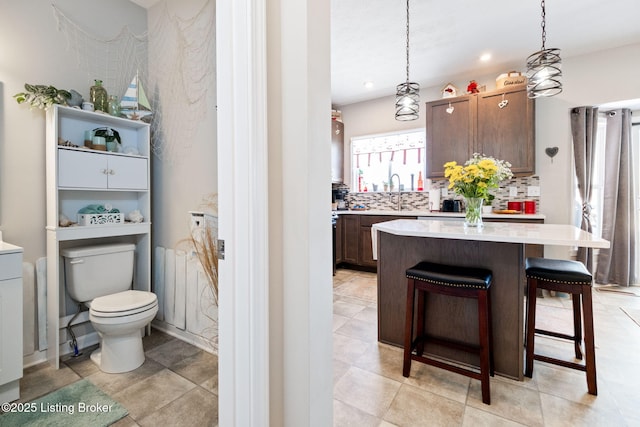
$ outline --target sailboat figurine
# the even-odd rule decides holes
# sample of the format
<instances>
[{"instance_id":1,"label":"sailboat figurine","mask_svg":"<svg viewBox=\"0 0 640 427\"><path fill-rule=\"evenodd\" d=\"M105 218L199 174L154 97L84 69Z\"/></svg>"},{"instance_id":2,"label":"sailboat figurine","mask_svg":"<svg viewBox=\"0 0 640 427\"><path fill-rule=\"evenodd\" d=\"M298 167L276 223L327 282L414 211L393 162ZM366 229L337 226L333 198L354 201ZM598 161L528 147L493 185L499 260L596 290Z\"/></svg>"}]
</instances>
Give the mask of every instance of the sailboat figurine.
<instances>
[{"instance_id":1,"label":"sailboat figurine","mask_svg":"<svg viewBox=\"0 0 640 427\"><path fill-rule=\"evenodd\" d=\"M136 73L120 102L121 110L121 114L132 120L139 120L144 119L153 114L151 107L142 86L139 81L137 72Z\"/></svg>"}]
</instances>

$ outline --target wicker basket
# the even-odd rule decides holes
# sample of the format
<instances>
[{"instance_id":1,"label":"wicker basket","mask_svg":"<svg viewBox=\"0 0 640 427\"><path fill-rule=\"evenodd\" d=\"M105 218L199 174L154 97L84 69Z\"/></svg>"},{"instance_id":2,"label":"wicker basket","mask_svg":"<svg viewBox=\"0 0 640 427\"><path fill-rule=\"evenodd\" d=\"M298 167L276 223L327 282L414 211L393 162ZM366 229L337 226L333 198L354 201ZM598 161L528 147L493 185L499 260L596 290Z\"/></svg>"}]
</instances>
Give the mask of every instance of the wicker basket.
<instances>
[{"instance_id":1,"label":"wicker basket","mask_svg":"<svg viewBox=\"0 0 640 427\"><path fill-rule=\"evenodd\" d=\"M120 224L124 223L124 213L103 213L101 214L78 214L78 224L86 226L97 225L116 224Z\"/></svg>"}]
</instances>

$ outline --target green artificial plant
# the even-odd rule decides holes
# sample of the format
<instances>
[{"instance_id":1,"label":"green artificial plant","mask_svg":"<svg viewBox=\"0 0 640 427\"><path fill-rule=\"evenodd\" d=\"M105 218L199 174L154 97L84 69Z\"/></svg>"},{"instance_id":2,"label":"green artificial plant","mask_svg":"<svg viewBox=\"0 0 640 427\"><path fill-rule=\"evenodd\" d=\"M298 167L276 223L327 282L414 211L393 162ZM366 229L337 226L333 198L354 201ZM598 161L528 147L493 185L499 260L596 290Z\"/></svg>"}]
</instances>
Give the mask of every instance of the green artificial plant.
<instances>
[{"instance_id":1,"label":"green artificial plant","mask_svg":"<svg viewBox=\"0 0 640 427\"><path fill-rule=\"evenodd\" d=\"M52 86L40 85L33 85L26 83L25 86L25 91L17 94L13 96L19 104L25 103L26 102L30 104L31 108L37 108L47 110L51 105L56 104L67 105L67 102L72 96L70 92L66 90L56 88Z\"/></svg>"}]
</instances>

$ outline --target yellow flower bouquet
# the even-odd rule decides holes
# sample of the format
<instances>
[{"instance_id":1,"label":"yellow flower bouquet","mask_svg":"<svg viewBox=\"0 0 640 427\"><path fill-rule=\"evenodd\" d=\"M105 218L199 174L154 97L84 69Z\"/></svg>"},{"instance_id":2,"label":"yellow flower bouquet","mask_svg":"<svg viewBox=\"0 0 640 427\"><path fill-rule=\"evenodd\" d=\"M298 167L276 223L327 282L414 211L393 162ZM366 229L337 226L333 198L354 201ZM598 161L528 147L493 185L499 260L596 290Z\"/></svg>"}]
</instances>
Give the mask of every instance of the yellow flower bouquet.
<instances>
[{"instance_id":1,"label":"yellow flower bouquet","mask_svg":"<svg viewBox=\"0 0 640 427\"><path fill-rule=\"evenodd\" d=\"M449 184L448 188L453 190L454 192L467 198L480 198L487 199L489 194L489 190L493 188L498 188L500 182L513 176L510 169L511 164L502 160L498 160L492 157L474 153L473 157L464 163L464 165L458 165L455 161L444 163L445 177L449 179Z\"/></svg>"},{"instance_id":2,"label":"yellow flower bouquet","mask_svg":"<svg viewBox=\"0 0 640 427\"><path fill-rule=\"evenodd\" d=\"M489 189L498 188L500 181L513 177L513 175L510 169L511 164L505 161L496 159L492 157L474 153L472 158L466 161L464 165L458 165L455 161L444 163L445 177L449 179L449 184L448 188L452 190L456 193L465 197L466 204L465 225L470 226L482 227L482 218L481 214L482 206L482 202L489 199Z\"/></svg>"}]
</instances>

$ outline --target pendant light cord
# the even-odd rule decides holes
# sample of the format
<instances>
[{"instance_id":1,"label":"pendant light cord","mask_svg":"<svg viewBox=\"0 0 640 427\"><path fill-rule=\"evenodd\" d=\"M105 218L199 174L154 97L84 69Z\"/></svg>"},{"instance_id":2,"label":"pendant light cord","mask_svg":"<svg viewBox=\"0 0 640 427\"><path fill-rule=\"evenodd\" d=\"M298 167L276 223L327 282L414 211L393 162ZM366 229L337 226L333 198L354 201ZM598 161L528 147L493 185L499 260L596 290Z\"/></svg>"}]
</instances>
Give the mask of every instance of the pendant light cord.
<instances>
[{"instance_id":1,"label":"pendant light cord","mask_svg":"<svg viewBox=\"0 0 640 427\"><path fill-rule=\"evenodd\" d=\"M409 69L410 65L409 60L409 28L409 0L407 0L406 3L406 81L409 82Z\"/></svg>"},{"instance_id":2,"label":"pendant light cord","mask_svg":"<svg viewBox=\"0 0 640 427\"><path fill-rule=\"evenodd\" d=\"M541 50L543 51L545 50L546 36L546 15L545 4L545 0L542 0L541 3L542 13L541 11L542 22L541 20L542 36L542 46Z\"/></svg>"}]
</instances>

